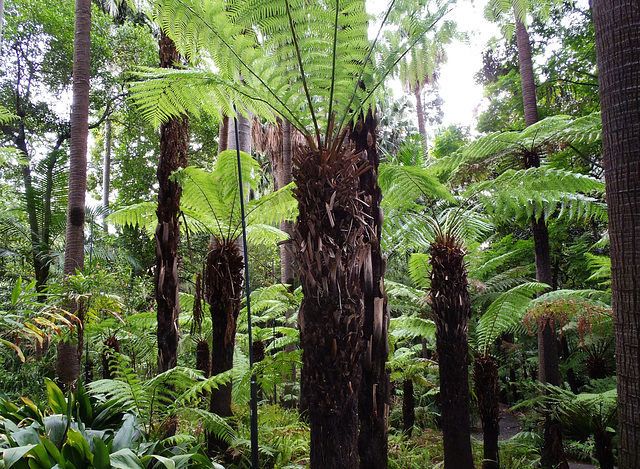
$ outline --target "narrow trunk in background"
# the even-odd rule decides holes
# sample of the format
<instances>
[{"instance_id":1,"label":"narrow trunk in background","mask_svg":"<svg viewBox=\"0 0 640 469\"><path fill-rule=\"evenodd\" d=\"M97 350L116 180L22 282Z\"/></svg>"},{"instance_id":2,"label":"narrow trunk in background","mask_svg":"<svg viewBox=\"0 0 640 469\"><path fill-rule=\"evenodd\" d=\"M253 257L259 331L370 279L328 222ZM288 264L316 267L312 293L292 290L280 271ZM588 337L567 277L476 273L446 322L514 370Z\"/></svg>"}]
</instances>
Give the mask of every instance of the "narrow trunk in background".
<instances>
[{"instance_id":1,"label":"narrow trunk in background","mask_svg":"<svg viewBox=\"0 0 640 469\"><path fill-rule=\"evenodd\" d=\"M592 0L598 66L603 128L603 149L609 221L612 281L612 289L616 354L618 402L619 469L634 469L640 467L640 420L637 415L640 404L640 186L640 48L640 9L637 0Z\"/></svg>"},{"instance_id":2,"label":"narrow trunk in background","mask_svg":"<svg viewBox=\"0 0 640 469\"><path fill-rule=\"evenodd\" d=\"M428 142L425 119L424 114L424 109L422 101L422 87L418 84L414 84L414 94L416 101L416 111L417 115L419 132L422 138L423 149L425 156L427 153L427 146Z\"/></svg>"},{"instance_id":3,"label":"narrow trunk in background","mask_svg":"<svg viewBox=\"0 0 640 469\"><path fill-rule=\"evenodd\" d=\"M499 446L498 446L500 430L499 425L499 415L500 385L497 364L489 357L479 357L474 361L473 374L475 391L477 398L479 412L483 430L483 456L482 469L499 469Z\"/></svg>"},{"instance_id":4,"label":"narrow trunk in background","mask_svg":"<svg viewBox=\"0 0 640 469\"><path fill-rule=\"evenodd\" d=\"M382 194L377 182L377 175L379 160L376 144L376 120L370 109L365 119L362 115L352 129L350 138L357 152L363 152L363 160L369 169L360 176L360 185L369 227L365 234L367 254L361 276L361 286L364 296L363 348L364 355L362 381L359 398L360 425L359 440L360 469L383 469L387 468L388 428L388 419L390 407L390 398L389 394L390 382L386 366L389 349L387 337L390 318L384 284L384 274L386 267L380 244L383 219L383 213L381 207Z\"/></svg>"},{"instance_id":5,"label":"narrow trunk in background","mask_svg":"<svg viewBox=\"0 0 640 469\"><path fill-rule=\"evenodd\" d=\"M157 171L159 185L157 214L158 222L155 235L156 245L155 293L157 308L158 369L160 373L176 366L177 362L179 301L178 255L179 233L179 213L181 189L178 183L170 180L171 173L187 165L188 127L188 118L184 116L171 119L161 125L160 156ZM162 32L159 44L159 54L161 68L173 68L181 60L174 42Z\"/></svg>"},{"instance_id":6,"label":"narrow trunk in background","mask_svg":"<svg viewBox=\"0 0 640 469\"><path fill-rule=\"evenodd\" d=\"M281 167L279 173L278 189L282 188L292 181L292 127L290 122L285 119L283 122L283 134ZM280 246L281 270L281 283L290 285L292 290L294 289L294 256L290 244L287 243ZM293 238L293 222L289 221L282 221L279 228ZM288 312L287 320L290 315Z\"/></svg>"},{"instance_id":7,"label":"narrow trunk in background","mask_svg":"<svg viewBox=\"0 0 640 469\"><path fill-rule=\"evenodd\" d=\"M451 235L445 234L438 237L431 245L431 282L430 299L436 325L436 343L439 360L441 412L445 469L474 469L471 447L469 402L470 402L468 375L468 320L471 314L471 307L465 263L465 254L459 242Z\"/></svg>"},{"instance_id":8,"label":"narrow trunk in background","mask_svg":"<svg viewBox=\"0 0 640 469\"><path fill-rule=\"evenodd\" d=\"M365 238L368 227L364 221L365 209L360 188L360 174L362 170L362 156L344 148L338 148L333 152L324 149L307 151L294 155L293 173L296 184L294 195L298 202L299 212L295 227L294 244L299 278L304 296L299 313L300 338L303 355L302 391L307 400L310 429L310 469L353 469L359 467L358 446L358 395L361 380L363 309L364 296L361 287L361 270L368 255Z\"/></svg>"},{"instance_id":9,"label":"narrow trunk in background","mask_svg":"<svg viewBox=\"0 0 640 469\"><path fill-rule=\"evenodd\" d=\"M107 120L105 123L105 136L104 147L103 170L103 192L102 196L103 198L102 202L103 210L103 231L108 232L106 219L108 215L109 209L110 181L111 157L112 135L112 128L111 121Z\"/></svg>"},{"instance_id":10,"label":"narrow trunk in background","mask_svg":"<svg viewBox=\"0 0 640 469\"><path fill-rule=\"evenodd\" d=\"M73 100L71 116L71 126L69 172L69 192L68 196L64 267L63 271L65 276L72 275L78 270L84 271L84 232L88 126L89 100L90 60L91 4L91 0L76 0L75 15L73 69Z\"/></svg>"},{"instance_id":11,"label":"narrow trunk in background","mask_svg":"<svg viewBox=\"0 0 640 469\"><path fill-rule=\"evenodd\" d=\"M524 24L516 16L516 35L521 81L523 105L526 127L535 124L538 119L535 79L531 54L530 37ZM560 385L559 358L554 321L549 318L542 318L539 323L538 334L539 382ZM543 215L538 219L532 219L532 225L535 253L536 279L540 282L552 285L553 281L551 266L550 249L548 229ZM559 422L546 415L544 429L544 442L541 459L541 465L546 468L568 468L562 444L562 436ZM525 169L541 166L538 153L528 153L523 160Z\"/></svg>"},{"instance_id":12,"label":"narrow trunk in background","mask_svg":"<svg viewBox=\"0 0 640 469\"><path fill-rule=\"evenodd\" d=\"M219 153L228 149L228 144L229 122L229 116L224 115L220 123L219 132L219 140L218 151Z\"/></svg>"}]
</instances>

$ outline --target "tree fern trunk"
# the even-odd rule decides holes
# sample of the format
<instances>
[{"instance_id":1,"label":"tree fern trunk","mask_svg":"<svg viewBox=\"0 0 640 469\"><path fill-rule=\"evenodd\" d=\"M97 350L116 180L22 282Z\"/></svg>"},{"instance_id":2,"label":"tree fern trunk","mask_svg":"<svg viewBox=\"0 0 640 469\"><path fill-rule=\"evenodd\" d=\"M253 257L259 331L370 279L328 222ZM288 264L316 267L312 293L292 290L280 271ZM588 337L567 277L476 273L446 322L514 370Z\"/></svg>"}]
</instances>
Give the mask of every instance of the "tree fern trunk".
<instances>
[{"instance_id":1,"label":"tree fern trunk","mask_svg":"<svg viewBox=\"0 0 640 469\"><path fill-rule=\"evenodd\" d=\"M158 368L160 373L177 365L179 293L178 262L179 226L178 218L181 192L180 185L170 179L171 173L187 165L188 125L188 117L173 118L161 125L161 149L157 172L159 186L157 216L158 223L155 235L156 244L155 294L157 306ZM181 60L174 42L162 32L159 44L160 65L164 68L172 68Z\"/></svg>"},{"instance_id":2,"label":"tree fern trunk","mask_svg":"<svg viewBox=\"0 0 640 469\"><path fill-rule=\"evenodd\" d=\"M422 138L422 142L424 154L425 156L427 153L427 146L428 142L425 119L424 114L424 107L422 101L422 88L419 84L415 84L414 89L414 95L416 99L416 111L417 115L419 132Z\"/></svg>"},{"instance_id":3,"label":"tree fern trunk","mask_svg":"<svg viewBox=\"0 0 640 469\"><path fill-rule=\"evenodd\" d=\"M295 227L294 244L298 267L298 272L304 295L299 314L299 320L303 360L302 389L308 401L311 436L310 469L352 469L358 467L358 393L361 377L363 309L363 293L361 288L360 273L367 254L365 239L364 205L360 197L361 155L342 149L333 152L322 149L294 156L294 177L297 187L293 192L298 202L299 214Z\"/></svg>"},{"instance_id":4,"label":"tree fern trunk","mask_svg":"<svg viewBox=\"0 0 640 469\"><path fill-rule=\"evenodd\" d=\"M444 469L474 469L470 438L469 390L468 375L468 322L471 312L467 275L464 258L465 254L459 242L452 235L440 235L431 246L431 258L430 263L432 267L430 299L436 323L436 340L439 365L442 427L443 433Z\"/></svg>"},{"instance_id":5,"label":"tree fern trunk","mask_svg":"<svg viewBox=\"0 0 640 469\"><path fill-rule=\"evenodd\" d=\"M415 402L413 381L410 379L405 379L403 382L403 399L402 403L403 423L403 432L410 438L411 436L415 421Z\"/></svg>"},{"instance_id":6,"label":"tree fern trunk","mask_svg":"<svg viewBox=\"0 0 640 469\"><path fill-rule=\"evenodd\" d=\"M381 206L382 194L377 182L377 172L379 161L376 144L376 119L370 110L365 118L361 117L352 130L350 138L357 152L363 152L370 169L360 176L360 189L363 194L369 229L365 234L367 255L361 277L361 285L364 295L364 305L363 346L364 354L362 383L359 396L360 428L359 438L360 468L365 469L383 469L387 467L388 429L388 418L390 406L389 387L389 374L385 368L389 351L387 336L390 319L384 283L385 262L380 245L383 217Z\"/></svg>"},{"instance_id":7,"label":"tree fern trunk","mask_svg":"<svg viewBox=\"0 0 640 469\"><path fill-rule=\"evenodd\" d=\"M112 132L111 120L107 119L105 123L105 136L104 147L103 170L103 185L102 204L104 212L103 217L103 229L106 233L108 231L106 218L107 218L109 209L111 162Z\"/></svg>"}]
</instances>

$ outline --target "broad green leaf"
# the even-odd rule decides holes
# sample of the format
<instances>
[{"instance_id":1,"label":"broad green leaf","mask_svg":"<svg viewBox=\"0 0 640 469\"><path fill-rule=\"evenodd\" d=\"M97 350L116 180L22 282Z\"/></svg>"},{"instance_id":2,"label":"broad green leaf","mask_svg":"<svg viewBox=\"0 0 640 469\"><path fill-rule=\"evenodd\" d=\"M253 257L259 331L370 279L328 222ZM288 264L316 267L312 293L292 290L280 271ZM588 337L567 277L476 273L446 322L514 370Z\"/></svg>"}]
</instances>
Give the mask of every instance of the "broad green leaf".
<instances>
[{"instance_id":1,"label":"broad green leaf","mask_svg":"<svg viewBox=\"0 0 640 469\"><path fill-rule=\"evenodd\" d=\"M32 444L27 445L14 448L9 448L4 450L3 455L4 464L6 469L10 468L19 461L36 445Z\"/></svg>"},{"instance_id":2,"label":"broad green leaf","mask_svg":"<svg viewBox=\"0 0 640 469\"><path fill-rule=\"evenodd\" d=\"M14 306L16 305L19 299L19 298L22 291L21 285L22 287L22 277L19 277L13 289L11 296L11 305Z\"/></svg>"},{"instance_id":3,"label":"broad green leaf","mask_svg":"<svg viewBox=\"0 0 640 469\"><path fill-rule=\"evenodd\" d=\"M110 469L111 466L110 461L109 452L108 448L106 444L100 437L94 436L93 440L94 450L95 448L93 463L95 469Z\"/></svg>"},{"instance_id":4,"label":"broad green leaf","mask_svg":"<svg viewBox=\"0 0 640 469\"><path fill-rule=\"evenodd\" d=\"M110 457L111 469L129 469L142 468L143 466L139 458L135 455L131 449L127 448L124 448L111 454Z\"/></svg>"},{"instance_id":5,"label":"broad green leaf","mask_svg":"<svg viewBox=\"0 0 640 469\"><path fill-rule=\"evenodd\" d=\"M67 412L67 402L65 397L63 393L59 387L49 378L45 377L44 379L47 391L48 403L53 413L65 415Z\"/></svg>"}]
</instances>

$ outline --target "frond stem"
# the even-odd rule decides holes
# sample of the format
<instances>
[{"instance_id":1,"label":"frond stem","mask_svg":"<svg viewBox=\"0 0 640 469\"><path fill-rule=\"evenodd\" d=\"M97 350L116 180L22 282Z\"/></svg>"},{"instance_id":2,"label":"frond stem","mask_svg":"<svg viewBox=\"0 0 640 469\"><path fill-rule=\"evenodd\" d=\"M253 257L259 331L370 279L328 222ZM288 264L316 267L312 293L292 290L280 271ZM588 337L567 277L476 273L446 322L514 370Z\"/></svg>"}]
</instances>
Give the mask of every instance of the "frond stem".
<instances>
[{"instance_id":1,"label":"frond stem","mask_svg":"<svg viewBox=\"0 0 640 469\"><path fill-rule=\"evenodd\" d=\"M339 7L339 0L336 0L336 9L334 27L333 47L332 60L332 72L330 88L330 93L329 106L327 120L327 128L325 136L325 147L327 147L330 136L330 131L332 123L333 101L335 86L336 59L337 51L337 37L338 29Z\"/></svg>"}]
</instances>

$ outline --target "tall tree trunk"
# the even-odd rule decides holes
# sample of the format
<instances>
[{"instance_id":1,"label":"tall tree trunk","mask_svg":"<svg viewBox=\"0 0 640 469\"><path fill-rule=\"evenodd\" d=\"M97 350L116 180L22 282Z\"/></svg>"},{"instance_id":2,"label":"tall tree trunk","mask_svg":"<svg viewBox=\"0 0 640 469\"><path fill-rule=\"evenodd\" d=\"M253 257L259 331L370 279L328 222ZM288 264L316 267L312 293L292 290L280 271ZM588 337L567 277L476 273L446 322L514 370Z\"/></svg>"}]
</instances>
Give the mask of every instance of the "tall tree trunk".
<instances>
[{"instance_id":1,"label":"tall tree trunk","mask_svg":"<svg viewBox=\"0 0 640 469\"><path fill-rule=\"evenodd\" d=\"M293 175L297 186L293 193L298 202L299 213L295 228L294 243L299 277L304 295L299 314L299 322L303 359L302 390L308 401L308 414L311 434L310 469L352 469L358 467L358 394L361 378L363 310L363 296L360 273L368 252L365 239L366 225L359 177L362 170L362 157L350 150L339 148L334 153L327 150L308 150L302 154L295 154Z\"/></svg>"},{"instance_id":2,"label":"tall tree trunk","mask_svg":"<svg viewBox=\"0 0 640 469\"><path fill-rule=\"evenodd\" d=\"M252 131L252 121L251 116L248 117L238 114L237 118L239 139L239 146L240 150L251 155ZM237 149L235 135L235 127L230 121L228 126L227 149L232 150Z\"/></svg>"},{"instance_id":3,"label":"tall tree trunk","mask_svg":"<svg viewBox=\"0 0 640 469\"><path fill-rule=\"evenodd\" d=\"M535 81L531 52L530 38L525 26L518 18L516 12L516 36L518 51L525 122L527 126L535 124L538 120L538 116ZM560 385L559 360L554 321L550 318L542 318L539 323L538 336L539 382ZM534 240L536 275L537 281L552 285L553 280L551 266L550 249L548 229L543 216L532 220L532 228ZM541 459L541 465L546 468L568 468L562 444L562 436L559 422L546 415L545 420L543 453ZM523 160L525 169L541 166L538 153L528 153Z\"/></svg>"},{"instance_id":4,"label":"tall tree trunk","mask_svg":"<svg viewBox=\"0 0 640 469\"><path fill-rule=\"evenodd\" d=\"M428 142L425 119L424 114L424 107L422 101L422 87L417 82L414 86L414 94L416 101L416 110L418 122L418 126L419 132L422 138L423 149L425 156L427 153L427 146Z\"/></svg>"},{"instance_id":5,"label":"tall tree trunk","mask_svg":"<svg viewBox=\"0 0 640 469\"><path fill-rule=\"evenodd\" d=\"M474 377L475 390L478 402L478 407L483 429L483 458L482 469L499 469L499 448L498 444L500 431L499 424L499 409L500 387L497 364L489 357L478 357L474 362L473 379Z\"/></svg>"},{"instance_id":6,"label":"tall tree trunk","mask_svg":"<svg viewBox=\"0 0 640 469\"><path fill-rule=\"evenodd\" d=\"M637 0L592 0L598 64L603 127L603 148L611 245L613 307L616 349L618 401L619 469L640 468L640 420L637 415L640 404L640 263L640 146L640 34L640 10Z\"/></svg>"},{"instance_id":7,"label":"tall tree trunk","mask_svg":"<svg viewBox=\"0 0 640 469\"><path fill-rule=\"evenodd\" d=\"M158 223L155 235L156 245L155 293L157 307L158 371L163 372L176 366L178 341L179 288L178 267L179 221L178 217L180 204L181 189L178 183L170 179L172 172L187 166L188 129L189 125L187 116L175 117L161 125L160 156L157 171L159 186L157 215ZM162 32L159 44L160 67L173 68L181 60L176 47L171 39Z\"/></svg>"},{"instance_id":8,"label":"tall tree trunk","mask_svg":"<svg viewBox=\"0 0 640 469\"><path fill-rule=\"evenodd\" d=\"M350 137L357 152L363 152L366 164L371 168L360 177L360 189L364 197L366 214L370 229L365 234L367 255L361 277L361 286L364 296L363 350L364 354L362 382L359 399L360 425L359 441L360 469L385 469L387 465L388 416L390 407L389 385L389 374L386 369L386 365L389 349L387 337L390 319L384 283L384 274L386 267L380 244L383 219L383 213L381 207L382 194L377 182L377 173L379 162L376 144L376 120L370 109L365 119L362 115L352 130Z\"/></svg>"},{"instance_id":9,"label":"tall tree trunk","mask_svg":"<svg viewBox=\"0 0 640 469\"><path fill-rule=\"evenodd\" d=\"M73 68L73 100L71 118L70 160L69 179L69 188L65 245L64 276L73 275L75 271L84 269L84 239L85 205L88 126L89 100L91 9L91 0L76 0L75 13Z\"/></svg>"},{"instance_id":10,"label":"tall tree trunk","mask_svg":"<svg viewBox=\"0 0 640 469\"><path fill-rule=\"evenodd\" d=\"M105 136L104 147L103 170L103 185L102 204L104 212L103 217L103 229L106 233L108 231L106 218L107 219L109 208L110 184L111 157L112 137L112 127L111 122L108 118L105 123Z\"/></svg>"},{"instance_id":11,"label":"tall tree trunk","mask_svg":"<svg viewBox=\"0 0 640 469\"><path fill-rule=\"evenodd\" d=\"M445 469L474 469L474 464L471 450L470 429L468 366L468 320L471 314L471 308L466 268L464 258L465 254L459 242L449 233L437 238L431 246L431 284L430 299L435 318L436 328L436 343L439 361L441 412Z\"/></svg>"}]
</instances>

